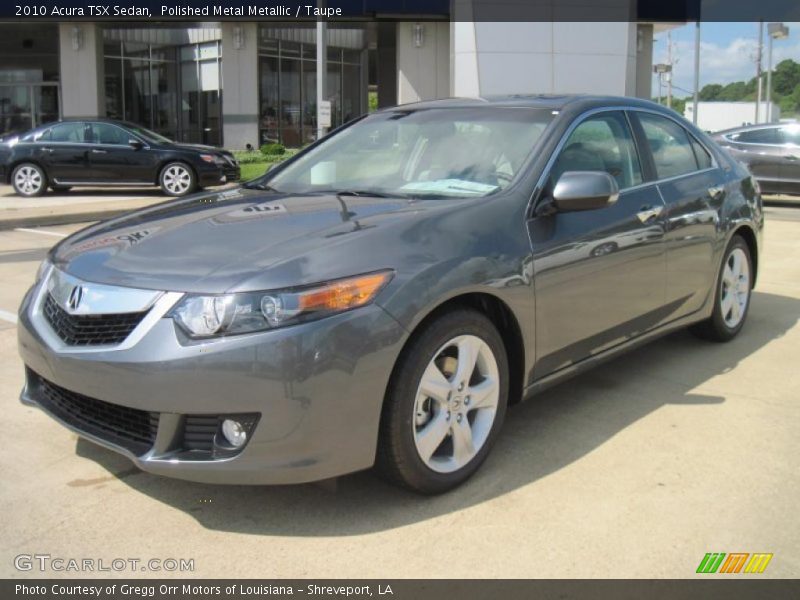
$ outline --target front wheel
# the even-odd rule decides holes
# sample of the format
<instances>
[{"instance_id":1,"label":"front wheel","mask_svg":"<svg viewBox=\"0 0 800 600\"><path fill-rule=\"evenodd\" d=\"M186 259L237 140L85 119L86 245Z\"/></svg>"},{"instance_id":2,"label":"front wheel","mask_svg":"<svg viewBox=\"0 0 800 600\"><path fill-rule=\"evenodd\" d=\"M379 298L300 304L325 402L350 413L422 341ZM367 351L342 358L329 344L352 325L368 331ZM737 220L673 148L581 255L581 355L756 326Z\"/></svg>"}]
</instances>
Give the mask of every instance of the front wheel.
<instances>
[{"instance_id":1,"label":"front wheel","mask_svg":"<svg viewBox=\"0 0 800 600\"><path fill-rule=\"evenodd\" d=\"M387 396L382 417L377 465L380 472L393 482L424 494L442 493L456 487L475 473L488 454L502 426L507 406L509 379L507 357L501 337L490 320L476 311L460 309L445 314L424 326L404 350L395 369Z\"/></svg>"},{"instance_id":2,"label":"front wheel","mask_svg":"<svg viewBox=\"0 0 800 600\"><path fill-rule=\"evenodd\" d=\"M42 168L36 164L32 163L24 163L17 166L12 173L12 184L16 193L22 196L29 197L34 197L43 195L47 188L47 178Z\"/></svg>"},{"instance_id":3,"label":"front wheel","mask_svg":"<svg viewBox=\"0 0 800 600\"><path fill-rule=\"evenodd\" d=\"M713 312L710 318L691 327L693 333L702 338L718 342L725 342L734 338L742 329L749 309L752 284L752 261L748 245L741 236L735 235L728 245L718 277Z\"/></svg>"},{"instance_id":4,"label":"front wheel","mask_svg":"<svg viewBox=\"0 0 800 600\"><path fill-rule=\"evenodd\" d=\"M161 190L168 195L177 197L184 196L195 191L197 184L196 178L192 169L186 164L179 162L168 163L162 170L159 178Z\"/></svg>"}]
</instances>

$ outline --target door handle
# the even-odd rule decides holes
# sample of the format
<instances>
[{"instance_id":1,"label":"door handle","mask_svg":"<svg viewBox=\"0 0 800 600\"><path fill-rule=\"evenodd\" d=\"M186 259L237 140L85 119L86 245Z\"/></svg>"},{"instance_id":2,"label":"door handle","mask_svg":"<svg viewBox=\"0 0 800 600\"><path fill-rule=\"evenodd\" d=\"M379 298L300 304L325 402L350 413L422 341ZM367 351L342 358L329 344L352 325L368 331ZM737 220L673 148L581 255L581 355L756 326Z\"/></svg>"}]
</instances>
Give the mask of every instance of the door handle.
<instances>
[{"instance_id":1,"label":"door handle","mask_svg":"<svg viewBox=\"0 0 800 600\"><path fill-rule=\"evenodd\" d=\"M708 192L711 198L715 199L721 195L724 191L724 186L720 185L715 185L717 186L712 186L708 188Z\"/></svg>"},{"instance_id":2,"label":"door handle","mask_svg":"<svg viewBox=\"0 0 800 600\"><path fill-rule=\"evenodd\" d=\"M642 223L646 223L650 220L659 216L663 210L663 206L657 206L653 207L647 206L643 206L637 214L637 216Z\"/></svg>"},{"instance_id":3,"label":"door handle","mask_svg":"<svg viewBox=\"0 0 800 600\"><path fill-rule=\"evenodd\" d=\"M93 149L90 151L94 154L104 154L108 152L106 150L94 149Z\"/></svg>"},{"instance_id":4,"label":"door handle","mask_svg":"<svg viewBox=\"0 0 800 600\"><path fill-rule=\"evenodd\" d=\"M45 147L41 149L43 152L52 153L54 150L51 148Z\"/></svg>"}]
</instances>

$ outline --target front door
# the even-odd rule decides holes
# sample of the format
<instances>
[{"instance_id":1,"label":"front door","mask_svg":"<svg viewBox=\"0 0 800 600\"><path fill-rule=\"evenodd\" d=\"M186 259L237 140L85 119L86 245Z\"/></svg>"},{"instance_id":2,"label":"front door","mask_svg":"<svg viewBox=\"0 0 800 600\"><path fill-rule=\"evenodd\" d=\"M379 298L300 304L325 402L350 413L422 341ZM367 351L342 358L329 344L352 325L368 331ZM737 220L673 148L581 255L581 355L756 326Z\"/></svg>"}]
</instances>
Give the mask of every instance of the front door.
<instances>
[{"instance_id":1,"label":"front door","mask_svg":"<svg viewBox=\"0 0 800 600\"><path fill-rule=\"evenodd\" d=\"M95 122L90 124L90 133L91 147L89 151L89 171L93 181L118 184L127 183L155 183L155 159L149 149L145 146L135 148L130 145L130 140L136 138L131 133L111 123Z\"/></svg>"},{"instance_id":2,"label":"front door","mask_svg":"<svg viewBox=\"0 0 800 600\"><path fill-rule=\"evenodd\" d=\"M601 209L540 215L529 220L535 273L537 378L561 369L653 328L663 321L665 270L664 231L662 216L664 206L656 184L644 184L643 170L626 115L619 110L598 113L582 121L569 136L553 166L541 200L550 193L559 176L566 171L606 171L616 179L621 191L616 203Z\"/></svg>"}]
</instances>

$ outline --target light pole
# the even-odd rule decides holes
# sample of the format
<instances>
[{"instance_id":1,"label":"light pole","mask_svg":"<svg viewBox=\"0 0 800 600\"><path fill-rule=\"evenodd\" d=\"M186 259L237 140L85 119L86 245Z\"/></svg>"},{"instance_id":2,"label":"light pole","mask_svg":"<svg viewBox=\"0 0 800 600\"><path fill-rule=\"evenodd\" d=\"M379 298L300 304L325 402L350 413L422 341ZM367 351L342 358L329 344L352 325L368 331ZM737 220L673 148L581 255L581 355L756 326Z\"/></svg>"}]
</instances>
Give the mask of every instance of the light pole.
<instances>
[{"instance_id":1,"label":"light pole","mask_svg":"<svg viewBox=\"0 0 800 600\"><path fill-rule=\"evenodd\" d=\"M767 88L766 92L767 114L766 122L772 122L772 102L771 98L772 86L772 66L773 40L788 38L789 28L782 23L768 23L767 28L769 38L768 43L767 72Z\"/></svg>"},{"instance_id":2,"label":"light pole","mask_svg":"<svg viewBox=\"0 0 800 600\"><path fill-rule=\"evenodd\" d=\"M699 106L700 71L700 42L701 38L700 25L700 21L698 20L695 27L695 45L694 68L694 86L693 101L694 107L692 120L694 125L697 125L698 120Z\"/></svg>"},{"instance_id":3,"label":"light pole","mask_svg":"<svg viewBox=\"0 0 800 600\"><path fill-rule=\"evenodd\" d=\"M659 91L658 94L658 103L661 104L662 100L662 85L663 79L665 74L671 74L672 68L672 64L662 63L658 63L653 66L653 70L658 76Z\"/></svg>"},{"instance_id":4,"label":"light pole","mask_svg":"<svg viewBox=\"0 0 800 600\"><path fill-rule=\"evenodd\" d=\"M760 117L761 109L763 84L762 80L763 40L763 22L759 21L758 25L759 33L757 50L756 65L757 93L755 112L755 124L760 123Z\"/></svg>"}]
</instances>

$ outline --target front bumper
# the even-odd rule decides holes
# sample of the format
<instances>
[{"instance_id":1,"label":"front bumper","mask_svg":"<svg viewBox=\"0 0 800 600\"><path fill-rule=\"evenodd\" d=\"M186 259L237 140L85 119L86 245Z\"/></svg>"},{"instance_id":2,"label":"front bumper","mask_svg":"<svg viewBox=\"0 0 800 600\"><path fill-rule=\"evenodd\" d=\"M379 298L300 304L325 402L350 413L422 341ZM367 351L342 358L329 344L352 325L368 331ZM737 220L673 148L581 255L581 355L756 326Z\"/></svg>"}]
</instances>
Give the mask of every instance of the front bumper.
<instances>
[{"instance_id":1,"label":"front bumper","mask_svg":"<svg viewBox=\"0 0 800 600\"><path fill-rule=\"evenodd\" d=\"M234 336L204 343L185 343L170 317L146 320L129 337L138 341L111 348L68 348L52 343L53 332L39 309L45 292L34 287L21 305L18 332L19 349L28 375L20 398L24 404L37 406L85 438L127 456L143 471L200 482L239 484L286 484L320 480L371 467L374 461L382 402L390 374L407 332L381 308L374 305L310 323L262 333ZM152 446L137 449L53 411L43 392L42 380L67 391L116 406L158 415ZM187 416L257 414L257 423L242 451L230 455L189 451L180 444Z\"/></svg>"},{"instance_id":2,"label":"front bumper","mask_svg":"<svg viewBox=\"0 0 800 600\"><path fill-rule=\"evenodd\" d=\"M239 165L209 166L198 170L198 182L201 187L209 187L239 181L241 177L241 171Z\"/></svg>"}]
</instances>

